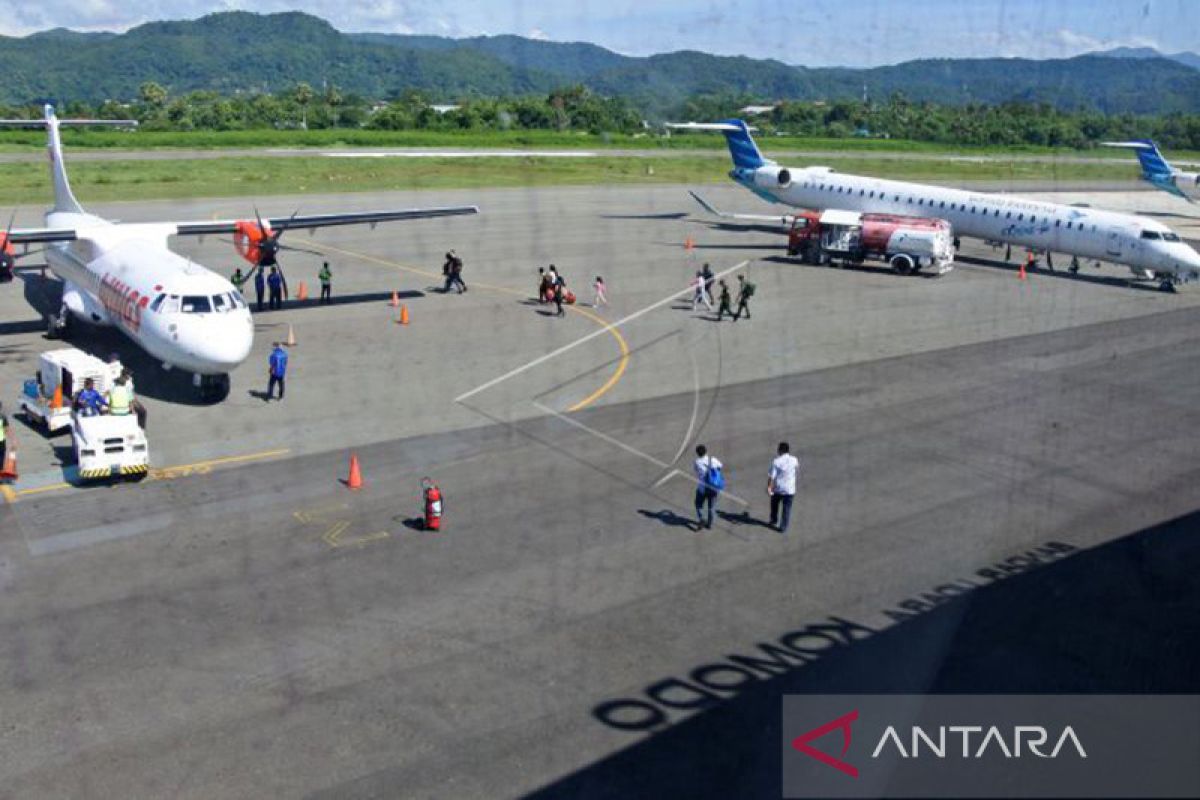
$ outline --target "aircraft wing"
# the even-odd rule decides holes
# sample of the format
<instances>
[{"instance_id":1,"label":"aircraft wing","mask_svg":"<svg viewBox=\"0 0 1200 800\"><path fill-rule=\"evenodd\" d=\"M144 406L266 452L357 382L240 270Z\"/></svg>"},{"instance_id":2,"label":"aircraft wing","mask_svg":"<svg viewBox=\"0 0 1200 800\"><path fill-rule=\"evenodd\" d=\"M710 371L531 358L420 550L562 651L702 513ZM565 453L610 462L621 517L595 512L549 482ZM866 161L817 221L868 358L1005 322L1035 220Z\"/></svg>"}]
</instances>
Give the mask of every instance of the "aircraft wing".
<instances>
[{"instance_id":1,"label":"aircraft wing","mask_svg":"<svg viewBox=\"0 0 1200 800\"><path fill-rule=\"evenodd\" d=\"M69 228L38 228L34 229L13 229L6 234L8 242L16 244L28 244L73 241L77 238L76 230Z\"/></svg>"},{"instance_id":2,"label":"aircraft wing","mask_svg":"<svg viewBox=\"0 0 1200 800\"><path fill-rule=\"evenodd\" d=\"M438 207L419 209L389 210L361 212L265 218L261 221L273 231L304 229L310 230L323 227L363 224L374 225L385 222L478 214L478 206L458 206L454 207ZM231 234L236 231L238 220L218 220L214 221L181 222L177 224L177 234L184 235Z\"/></svg>"},{"instance_id":3,"label":"aircraft wing","mask_svg":"<svg viewBox=\"0 0 1200 800\"><path fill-rule=\"evenodd\" d=\"M795 214L773 215L740 214L725 212L719 210L707 202L695 192L689 190L689 193L701 206L708 213L722 218L749 221L778 223L786 227L791 225L795 219Z\"/></svg>"}]
</instances>

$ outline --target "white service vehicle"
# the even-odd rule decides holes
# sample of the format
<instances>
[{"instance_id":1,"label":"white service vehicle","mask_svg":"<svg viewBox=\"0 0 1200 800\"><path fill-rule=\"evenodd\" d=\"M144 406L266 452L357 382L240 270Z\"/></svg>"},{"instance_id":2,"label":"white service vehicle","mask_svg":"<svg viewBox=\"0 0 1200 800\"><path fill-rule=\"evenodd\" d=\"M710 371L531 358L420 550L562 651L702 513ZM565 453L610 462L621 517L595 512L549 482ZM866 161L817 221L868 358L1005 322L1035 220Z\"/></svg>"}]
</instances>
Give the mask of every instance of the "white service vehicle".
<instances>
[{"instance_id":1,"label":"white service vehicle","mask_svg":"<svg viewBox=\"0 0 1200 800\"><path fill-rule=\"evenodd\" d=\"M76 412L73 416L72 435L79 480L92 480L123 476L128 476L139 479L145 476L149 469L148 441L134 414L116 415L107 414L88 416Z\"/></svg>"},{"instance_id":2,"label":"white service vehicle","mask_svg":"<svg viewBox=\"0 0 1200 800\"><path fill-rule=\"evenodd\" d=\"M80 480L92 480L116 476L145 477L149 468L148 441L134 413L121 415L101 414L87 416L72 408L72 399L84 386L86 380L91 379L94 390L106 396L124 369L118 360L106 362L74 347L45 352L40 357L37 377L25 381L20 405L29 420L53 434L70 429Z\"/></svg>"},{"instance_id":3,"label":"white service vehicle","mask_svg":"<svg viewBox=\"0 0 1200 800\"><path fill-rule=\"evenodd\" d=\"M109 391L122 370L120 362L107 362L75 348L65 348L43 353L39 359L39 368L36 377L25 381L20 406L29 421L43 427L51 436L72 426L72 398L83 388L86 380L91 378L95 389L103 395Z\"/></svg>"}]
</instances>

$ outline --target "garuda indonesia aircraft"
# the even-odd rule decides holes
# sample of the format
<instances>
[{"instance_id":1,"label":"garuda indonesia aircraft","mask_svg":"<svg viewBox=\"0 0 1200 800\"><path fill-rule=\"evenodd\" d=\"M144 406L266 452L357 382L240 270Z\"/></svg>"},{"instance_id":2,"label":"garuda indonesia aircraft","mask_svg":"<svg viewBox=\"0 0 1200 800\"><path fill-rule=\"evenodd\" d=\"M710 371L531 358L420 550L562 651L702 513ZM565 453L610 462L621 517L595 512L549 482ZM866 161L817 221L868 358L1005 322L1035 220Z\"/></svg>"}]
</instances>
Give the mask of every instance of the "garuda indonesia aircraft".
<instances>
[{"instance_id":1,"label":"garuda indonesia aircraft","mask_svg":"<svg viewBox=\"0 0 1200 800\"><path fill-rule=\"evenodd\" d=\"M1200 255L1162 223L1136 216L997 194L984 193L838 173L828 167L787 168L763 157L744 122L735 118L718 123L691 123L671 126L679 129L714 130L724 133L734 165L728 176L769 202L813 210L836 209L946 219L956 235L1026 247L1039 252L1054 252L1125 265L1139 278L1159 280L1162 289L1170 292L1177 283L1200 280ZM735 215L744 218L780 220L779 216Z\"/></svg>"},{"instance_id":2,"label":"garuda indonesia aircraft","mask_svg":"<svg viewBox=\"0 0 1200 800\"><path fill-rule=\"evenodd\" d=\"M479 213L476 206L394 210L242 220L136 223L114 223L85 212L72 193L63 161L59 128L61 124L132 125L127 121L87 120L58 120L48 104L42 120L4 120L3 124L46 127L55 206L45 214L45 228L11 229L0 234L0 273L10 278L16 254L14 245L44 244L47 266L64 281L62 307L56 324L63 327L72 317L99 325L114 326L167 367L189 371L204 396L227 394L230 372L247 358L252 347L254 327L247 303L226 278L169 250L167 241L173 235L232 234L239 253L253 265L248 278L257 270L276 266L282 232L289 230L472 214Z\"/></svg>"},{"instance_id":3,"label":"garuda indonesia aircraft","mask_svg":"<svg viewBox=\"0 0 1200 800\"><path fill-rule=\"evenodd\" d=\"M1142 170L1142 179L1161 190L1175 195L1191 202L1200 199L1200 173L1180 170L1168 163L1159 150L1155 142L1151 140L1136 140L1125 142L1104 142L1104 146L1126 148L1134 150Z\"/></svg>"}]
</instances>

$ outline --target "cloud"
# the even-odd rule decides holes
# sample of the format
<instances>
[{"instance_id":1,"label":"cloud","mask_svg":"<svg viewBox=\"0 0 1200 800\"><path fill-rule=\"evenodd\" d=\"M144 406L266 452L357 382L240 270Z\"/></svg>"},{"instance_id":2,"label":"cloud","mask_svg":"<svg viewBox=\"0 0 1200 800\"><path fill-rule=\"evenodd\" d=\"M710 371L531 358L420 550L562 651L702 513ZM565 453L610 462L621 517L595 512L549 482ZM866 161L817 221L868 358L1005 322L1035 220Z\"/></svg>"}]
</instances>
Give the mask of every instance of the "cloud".
<instances>
[{"instance_id":1,"label":"cloud","mask_svg":"<svg viewBox=\"0 0 1200 800\"><path fill-rule=\"evenodd\" d=\"M550 39L549 35L544 31L542 29L535 26L528 31L525 35L527 38L539 41L549 41Z\"/></svg>"}]
</instances>

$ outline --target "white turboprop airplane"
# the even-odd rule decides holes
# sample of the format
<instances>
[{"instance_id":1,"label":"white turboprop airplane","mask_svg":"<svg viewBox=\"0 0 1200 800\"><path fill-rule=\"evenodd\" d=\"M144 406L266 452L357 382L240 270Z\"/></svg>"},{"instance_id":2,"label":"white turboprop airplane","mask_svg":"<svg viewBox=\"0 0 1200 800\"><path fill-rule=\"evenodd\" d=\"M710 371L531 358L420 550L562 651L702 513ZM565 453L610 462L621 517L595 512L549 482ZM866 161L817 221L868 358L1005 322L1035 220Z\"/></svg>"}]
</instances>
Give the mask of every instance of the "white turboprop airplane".
<instances>
[{"instance_id":1,"label":"white turboprop airplane","mask_svg":"<svg viewBox=\"0 0 1200 800\"><path fill-rule=\"evenodd\" d=\"M743 120L733 119L717 123L691 123L672 125L675 129L720 131L725 135L734 165L728 176L769 202L813 210L839 209L862 212L938 218L950 222L956 235L1026 247L1037 252L1054 252L1125 265L1140 279L1156 279L1166 292L1179 283L1200 280L1200 255L1163 224L1138 216L1000 195L838 173L828 167L787 168L763 157ZM723 215L779 223L781 215Z\"/></svg>"},{"instance_id":2,"label":"white turboprop airplane","mask_svg":"<svg viewBox=\"0 0 1200 800\"><path fill-rule=\"evenodd\" d=\"M43 120L3 120L0 124L46 128L55 206L45 214L46 228L11 229L0 235L0 252L9 270L15 256L13 245L45 244L46 263L64 283L59 325L73 317L95 324L114 326L167 367L189 371L204 395L226 394L229 386L228 374L248 357L252 346L254 327L248 306L228 279L169 250L167 242L172 235L232 234L239 253L254 265L249 272L276 265L280 234L288 230L449 216L479 213L476 206L450 207L299 216L266 219L183 222L117 223L86 213L72 193L63 161L59 125L135 125L128 121L92 120L59 120L47 104Z\"/></svg>"}]
</instances>

